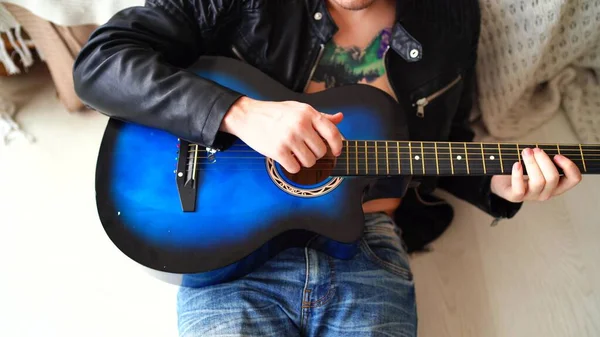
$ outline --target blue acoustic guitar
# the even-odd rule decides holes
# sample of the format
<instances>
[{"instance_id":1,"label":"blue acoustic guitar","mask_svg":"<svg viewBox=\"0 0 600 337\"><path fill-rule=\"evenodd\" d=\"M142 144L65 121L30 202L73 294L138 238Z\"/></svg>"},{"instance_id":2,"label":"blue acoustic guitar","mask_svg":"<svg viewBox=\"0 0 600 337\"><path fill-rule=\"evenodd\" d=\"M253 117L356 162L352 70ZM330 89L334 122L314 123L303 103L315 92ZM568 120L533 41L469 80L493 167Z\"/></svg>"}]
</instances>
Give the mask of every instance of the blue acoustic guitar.
<instances>
[{"instance_id":1,"label":"blue acoustic guitar","mask_svg":"<svg viewBox=\"0 0 600 337\"><path fill-rule=\"evenodd\" d=\"M257 69L236 60L217 57L204 57L189 70L197 75L256 99L269 100L295 100L310 104L319 111L327 113L343 112L345 117L339 128L345 138L341 155L333 158L329 153L315 165L296 174L289 174L276 162L259 154L239 140L224 150L218 151L195 144L158 129L112 119L108 123L99 153L96 176L97 207L102 225L112 242L125 254L163 279L188 286L198 287L225 282L244 276L284 249L302 243L315 234L324 239L319 247L323 252L341 259L352 257L363 232L364 221L361 200L365 187L375 179L388 176L465 175L510 174L512 164L520 159L520 150L538 145L550 154L562 153L575 162L583 173L600 173L600 145L583 145L480 143L462 143L423 141L409 141L402 111L399 104L383 91L366 85L352 85L310 94L292 92Z\"/></svg>"}]
</instances>

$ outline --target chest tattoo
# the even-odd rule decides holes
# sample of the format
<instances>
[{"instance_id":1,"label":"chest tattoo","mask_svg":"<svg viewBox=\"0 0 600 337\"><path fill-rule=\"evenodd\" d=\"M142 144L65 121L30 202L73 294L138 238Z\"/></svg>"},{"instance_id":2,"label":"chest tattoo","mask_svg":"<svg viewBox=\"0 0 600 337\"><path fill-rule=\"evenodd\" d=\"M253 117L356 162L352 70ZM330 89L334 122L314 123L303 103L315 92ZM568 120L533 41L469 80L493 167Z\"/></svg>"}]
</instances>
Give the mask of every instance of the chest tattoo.
<instances>
[{"instance_id":1,"label":"chest tattoo","mask_svg":"<svg viewBox=\"0 0 600 337\"><path fill-rule=\"evenodd\" d=\"M313 81L320 83L324 83L326 88L331 88L349 84L354 84L363 81L370 83L385 74L385 67L383 58L384 53L388 46L391 34L391 30L387 28L379 33L365 49L361 49L357 47L339 47L332 41L326 45L321 59L313 77Z\"/></svg>"}]
</instances>

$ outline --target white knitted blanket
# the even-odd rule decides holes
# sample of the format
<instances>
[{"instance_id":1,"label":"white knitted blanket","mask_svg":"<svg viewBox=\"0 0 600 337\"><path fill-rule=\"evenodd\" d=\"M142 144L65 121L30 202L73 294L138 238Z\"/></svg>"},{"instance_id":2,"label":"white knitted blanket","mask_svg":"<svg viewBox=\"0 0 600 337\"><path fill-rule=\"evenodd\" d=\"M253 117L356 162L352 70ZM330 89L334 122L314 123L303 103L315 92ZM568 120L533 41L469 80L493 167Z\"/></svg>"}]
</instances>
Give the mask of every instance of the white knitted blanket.
<instances>
[{"instance_id":1,"label":"white knitted blanket","mask_svg":"<svg viewBox=\"0 0 600 337\"><path fill-rule=\"evenodd\" d=\"M482 27L477 68L478 75L479 109L484 123L491 136L498 138L512 138L521 136L544 123L556 113L565 113L581 142L600 142L600 0L482 0Z\"/></svg>"}]
</instances>

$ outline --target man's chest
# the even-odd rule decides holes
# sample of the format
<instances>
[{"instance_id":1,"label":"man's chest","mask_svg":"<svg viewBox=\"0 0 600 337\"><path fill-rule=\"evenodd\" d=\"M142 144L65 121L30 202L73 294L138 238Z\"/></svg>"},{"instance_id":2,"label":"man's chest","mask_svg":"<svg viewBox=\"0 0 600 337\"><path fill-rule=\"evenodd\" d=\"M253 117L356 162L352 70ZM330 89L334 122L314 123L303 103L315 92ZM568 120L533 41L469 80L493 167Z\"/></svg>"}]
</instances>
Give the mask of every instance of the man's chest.
<instances>
[{"instance_id":1,"label":"man's chest","mask_svg":"<svg viewBox=\"0 0 600 337\"><path fill-rule=\"evenodd\" d=\"M342 36L338 39L333 39L325 46L322 54L316 65L315 71L306 92L311 93L345 85L358 84L364 84L373 86L386 92L395 98L393 91L389 83L385 60L385 56L388 49L391 33L389 28L385 28L375 36L371 36L370 39L360 38L352 43L338 43L349 37Z\"/></svg>"}]
</instances>

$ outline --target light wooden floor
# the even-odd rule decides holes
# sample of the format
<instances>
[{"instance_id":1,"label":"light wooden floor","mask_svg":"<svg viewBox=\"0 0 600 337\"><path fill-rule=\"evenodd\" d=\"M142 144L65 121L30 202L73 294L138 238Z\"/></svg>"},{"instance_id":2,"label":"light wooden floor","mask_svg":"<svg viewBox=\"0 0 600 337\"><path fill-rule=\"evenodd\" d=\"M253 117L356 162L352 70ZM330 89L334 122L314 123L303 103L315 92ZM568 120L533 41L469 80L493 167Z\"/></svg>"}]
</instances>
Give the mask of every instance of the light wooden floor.
<instances>
[{"instance_id":1,"label":"light wooden floor","mask_svg":"<svg viewBox=\"0 0 600 337\"><path fill-rule=\"evenodd\" d=\"M9 148L0 148L0 253L2 264L0 280L0 336L141 336L176 336L175 288L150 278L115 249L103 233L96 215L93 182L96 155L106 118L96 114L69 114L58 104L46 71L38 70L23 81L0 79L0 91L14 95L21 109L18 120L39 139L35 145L17 144ZM412 261L417 283L420 337L466 336L487 337L571 337L600 337L600 218L597 211L600 206L600 177L588 177L577 189L562 197L543 203L527 203L514 220L501 222L497 227L490 228L491 218L474 208L452 198L456 211L456 220L445 235L434 244L432 253L415 256ZM528 138L539 142L574 142L575 138L560 116Z\"/></svg>"},{"instance_id":2,"label":"light wooden floor","mask_svg":"<svg viewBox=\"0 0 600 337\"><path fill-rule=\"evenodd\" d=\"M495 228L490 226L491 218L474 207L452 198L456 211L455 221L446 234L432 245L434 252L413 257L412 264L416 277L421 336L430 337L462 336L493 337L542 336L549 337L579 336L600 337L600 217L597 212L600 205L600 176L586 176L580 185L568 193L545 202L527 202L514 219L501 221ZM523 139L532 142L578 142L562 117L558 116L542 128Z\"/></svg>"}]
</instances>

